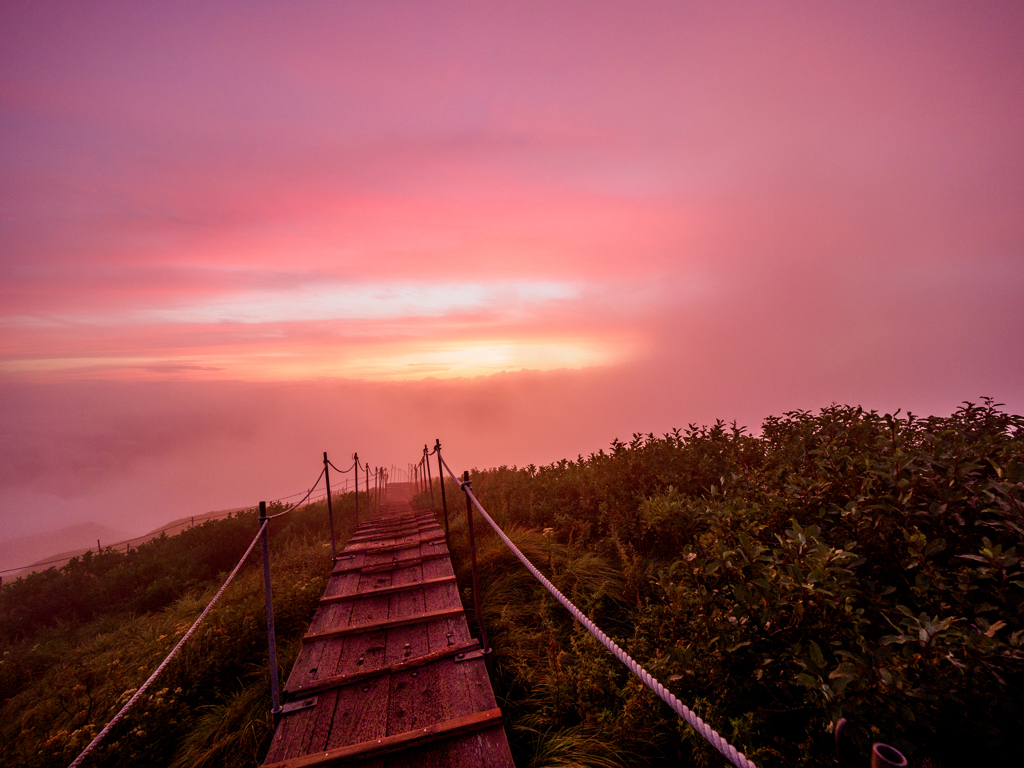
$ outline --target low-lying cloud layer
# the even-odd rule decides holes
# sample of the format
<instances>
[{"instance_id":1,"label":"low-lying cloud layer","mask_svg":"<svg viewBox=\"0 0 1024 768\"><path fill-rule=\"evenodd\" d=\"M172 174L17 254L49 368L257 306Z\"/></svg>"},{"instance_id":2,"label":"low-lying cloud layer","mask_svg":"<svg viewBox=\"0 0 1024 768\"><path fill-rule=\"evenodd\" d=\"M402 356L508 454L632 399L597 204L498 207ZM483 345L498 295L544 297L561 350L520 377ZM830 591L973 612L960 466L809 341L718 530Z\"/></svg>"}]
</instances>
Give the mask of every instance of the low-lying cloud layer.
<instances>
[{"instance_id":1,"label":"low-lying cloud layer","mask_svg":"<svg viewBox=\"0 0 1024 768\"><path fill-rule=\"evenodd\" d=\"M402 464L421 441L441 436L460 465L541 462L601 448L617 437L724 417L755 427L768 414L841 402L948 414L962 399L990 395L1024 412L1024 11L1019 3L784 4L557 4L382 4L103 6L43 2L0 6L0 478L12 534L88 519L138 531L189 511L239 505L299 489L324 449Z\"/></svg>"}]
</instances>

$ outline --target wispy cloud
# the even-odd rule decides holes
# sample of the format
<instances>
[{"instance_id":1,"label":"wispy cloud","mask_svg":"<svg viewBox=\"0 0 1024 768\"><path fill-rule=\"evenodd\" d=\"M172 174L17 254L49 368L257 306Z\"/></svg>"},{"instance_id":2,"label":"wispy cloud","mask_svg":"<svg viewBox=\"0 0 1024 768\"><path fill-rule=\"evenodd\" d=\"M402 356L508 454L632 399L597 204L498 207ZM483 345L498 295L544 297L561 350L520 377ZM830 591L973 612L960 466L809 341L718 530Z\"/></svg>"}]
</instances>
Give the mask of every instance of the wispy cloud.
<instances>
[{"instance_id":1,"label":"wispy cloud","mask_svg":"<svg viewBox=\"0 0 1024 768\"><path fill-rule=\"evenodd\" d=\"M246 324L338 320L387 320L471 313L510 317L522 316L550 304L578 299L586 286L567 282L517 280L485 283L414 283L399 281L369 284L323 283L206 297L201 301L175 306L144 309L97 311L72 315L53 313L34 317L21 315L0 318L0 324L15 327L66 325L120 325L241 323Z\"/></svg>"}]
</instances>

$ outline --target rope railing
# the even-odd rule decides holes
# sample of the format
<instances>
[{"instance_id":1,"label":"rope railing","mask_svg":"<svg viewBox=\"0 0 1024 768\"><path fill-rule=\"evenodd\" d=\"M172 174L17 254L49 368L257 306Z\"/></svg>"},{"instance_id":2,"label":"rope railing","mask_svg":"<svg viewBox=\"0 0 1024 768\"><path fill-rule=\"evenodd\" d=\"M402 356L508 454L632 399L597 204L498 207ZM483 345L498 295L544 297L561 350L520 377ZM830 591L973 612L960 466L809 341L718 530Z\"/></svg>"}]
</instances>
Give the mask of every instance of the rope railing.
<instances>
[{"instance_id":1,"label":"rope railing","mask_svg":"<svg viewBox=\"0 0 1024 768\"><path fill-rule=\"evenodd\" d=\"M143 695L185 644L224 593L252 552L258 541L262 540L265 602L266 602L269 663L271 675L271 687L272 711L276 717L281 711L277 672L276 637L271 591L270 556L268 532L270 521L289 513L310 501L314 502L327 499L329 511L331 494L327 467L333 465L324 452L324 467L313 484L305 493L302 499L280 512L267 516L267 502L261 501L259 505L259 530L247 549L212 599L185 634L140 688L135 691L131 698L75 759L68 768L78 768L88 756L102 741ZM322 479L325 479L325 488L314 495ZM332 550L334 546L333 517L331 519ZM358 466L358 459L350 469ZM382 473L383 480L387 473Z\"/></svg>"},{"instance_id":2,"label":"rope railing","mask_svg":"<svg viewBox=\"0 0 1024 768\"><path fill-rule=\"evenodd\" d=\"M268 516L268 519L272 519L289 513L300 506L303 505L313 492L321 480L324 476L326 469L320 471L317 479L301 501L293 504L281 512Z\"/></svg>"},{"instance_id":3,"label":"rope railing","mask_svg":"<svg viewBox=\"0 0 1024 768\"><path fill-rule=\"evenodd\" d=\"M241 558L210 602L181 639L156 669L115 716L93 739L68 767L78 768L89 754L98 746L112 729L126 714L142 696L151 685L155 681L192 635L222 595L265 532L268 523L265 519L258 532Z\"/></svg>"},{"instance_id":4,"label":"rope railing","mask_svg":"<svg viewBox=\"0 0 1024 768\"><path fill-rule=\"evenodd\" d=\"M528 570L575 619L610 652L712 746L737 768L756 768L755 764L734 747L668 690L588 618L545 577L508 537L486 511L472 492L468 477L461 481L439 455L439 460L453 480L457 483L475 507L503 542Z\"/></svg>"},{"instance_id":5,"label":"rope railing","mask_svg":"<svg viewBox=\"0 0 1024 768\"><path fill-rule=\"evenodd\" d=\"M115 550L120 547L133 545L137 542L145 543L175 529L185 529L192 526L197 522L202 523L227 518L245 511L253 511L254 507L219 513L196 515L187 520L180 520L141 535L113 542L107 545L97 548L97 554L106 550ZM75 554L0 570L0 576L38 568L48 565L66 564L92 550L91 546ZM326 495L322 493L312 497L311 493L316 487L323 476L323 471L311 489L279 497L268 502L272 504L300 495L304 495L303 499L271 517L276 517L290 512L311 498L315 501L324 499ZM330 466L341 473L331 462ZM349 491L343 490L334 493L344 493ZM354 467L350 467L345 472L351 471Z\"/></svg>"}]
</instances>

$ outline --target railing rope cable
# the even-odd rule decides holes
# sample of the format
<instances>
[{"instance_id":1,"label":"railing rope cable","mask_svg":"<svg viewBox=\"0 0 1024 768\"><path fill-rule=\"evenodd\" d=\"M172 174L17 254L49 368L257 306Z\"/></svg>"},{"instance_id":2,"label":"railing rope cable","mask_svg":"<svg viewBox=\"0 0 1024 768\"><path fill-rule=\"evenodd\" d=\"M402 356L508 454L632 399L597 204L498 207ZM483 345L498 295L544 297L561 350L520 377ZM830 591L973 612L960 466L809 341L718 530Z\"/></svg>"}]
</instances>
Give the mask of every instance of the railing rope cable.
<instances>
[{"instance_id":1,"label":"railing rope cable","mask_svg":"<svg viewBox=\"0 0 1024 768\"><path fill-rule=\"evenodd\" d=\"M76 768L81 765L87 756L95 749L111 730L125 715L156 679L192 635L219 599L237 574L243 564L249 556L260 538L267 524L265 521L243 555L213 598L186 633L157 668L114 717L96 736L69 766L69 768Z\"/></svg>"},{"instance_id":2,"label":"railing rope cable","mask_svg":"<svg viewBox=\"0 0 1024 768\"><path fill-rule=\"evenodd\" d=\"M268 516L267 519L274 519L290 512L302 505L311 495L323 477L326 470L326 468L321 471L313 485L302 500L292 505L281 512Z\"/></svg>"},{"instance_id":3,"label":"railing rope cable","mask_svg":"<svg viewBox=\"0 0 1024 768\"><path fill-rule=\"evenodd\" d=\"M460 487L495 532L537 580L612 654L668 705L710 744L737 768L756 768L755 764L735 748L669 691L589 619L550 582L515 545L487 513L471 491L469 484L460 480L442 459L441 460L450 476Z\"/></svg>"}]
</instances>

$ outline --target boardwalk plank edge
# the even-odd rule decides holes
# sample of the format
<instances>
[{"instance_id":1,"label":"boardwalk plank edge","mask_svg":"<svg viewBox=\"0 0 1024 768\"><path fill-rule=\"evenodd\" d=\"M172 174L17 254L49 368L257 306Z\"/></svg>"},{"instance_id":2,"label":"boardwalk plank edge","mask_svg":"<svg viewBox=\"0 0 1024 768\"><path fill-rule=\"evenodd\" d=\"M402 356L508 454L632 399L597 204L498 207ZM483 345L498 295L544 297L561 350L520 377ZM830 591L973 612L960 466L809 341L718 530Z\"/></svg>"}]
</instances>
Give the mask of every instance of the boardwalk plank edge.
<instances>
[{"instance_id":1,"label":"boardwalk plank edge","mask_svg":"<svg viewBox=\"0 0 1024 768\"><path fill-rule=\"evenodd\" d=\"M370 532L381 532L420 527L439 524L433 515L425 515L425 516L404 520L399 523L376 525L371 525L361 524L354 535L361 535Z\"/></svg>"},{"instance_id":2,"label":"boardwalk plank edge","mask_svg":"<svg viewBox=\"0 0 1024 768\"><path fill-rule=\"evenodd\" d=\"M476 639L469 642L453 645L443 649L396 663L386 667L354 673L333 676L292 689L286 688L286 693L299 697L307 696L311 694L359 682L376 677L422 666L451 657L471 652L479 648L479 643Z\"/></svg>"},{"instance_id":3,"label":"boardwalk plank edge","mask_svg":"<svg viewBox=\"0 0 1024 768\"><path fill-rule=\"evenodd\" d=\"M456 576L450 575L401 585L376 588L359 592L325 596L320 599L320 604L328 604L379 596L424 588L435 585L440 585L456 581Z\"/></svg>"},{"instance_id":4,"label":"boardwalk plank edge","mask_svg":"<svg viewBox=\"0 0 1024 768\"><path fill-rule=\"evenodd\" d=\"M502 724L502 714L499 707L435 724L422 728L373 740L327 750L278 762L265 764L263 768L307 768L336 765L346 761L362 760L377 757L386 753L415 748L426 744Z\"/></svg>"},{"instance_id":5,"label":"boardwalk plank edge","mask_svg":"<svg viewBox=\"0 0 1024 768\"><path fill-rule=\"evenodd\" d=\"M446 542L443 536L440 537L416 539L375 548L355 549L349 549L345 550L355 553L374 554L380 554L408 549L424 545L434 545Z\"/></svg>"},{"instance_id":6,"label":"boardwalk plank edge","mask_svg":"<svg viewBox=\"0 0 1024 768\"><path fill-rule=\"evenodd\" d=\"M376 533L373 535L354 536L348 540L348 546L405 538L421 535L443 535L443 531L440 526L433 525L411 530L405 530L388 533Z\"/></svg>"},{"instance_id":7,"label":"boardwalk plank edge","mask_svg":"<svg viewBox=\"0 0 1024 768\"><path fill-rule=\"evenodd\" d=\"M355 634L360 634L400 627L411 626L436 620L445 619L464 614L464 608L459 607L424 613L404 618L386 620L378 622L340 627L307 634L303 637L303 642L307 642Z\"/></svg>"},{"instance_id":8,"label":"boardwalk plank edge","mask_svg":"<svg viewBox=\"0 0 1024 768\"><path fill-rule=\"evenodd\" d=\"M428 560L439 559L444 559L449 557L449 553L442 552L401 560L393 560L389 562L373 564L368 564L343 568L337 568L333 571L333 575L341 574L358 571L365 573L385 572L420 564Z\"/></svg>"}]
</instances>

